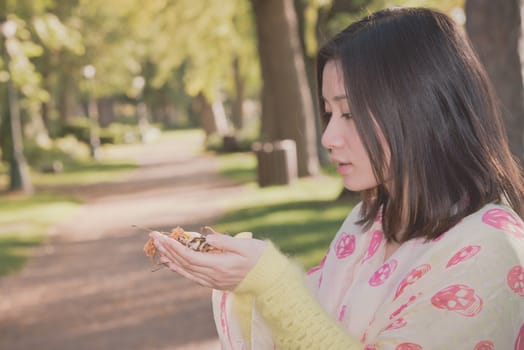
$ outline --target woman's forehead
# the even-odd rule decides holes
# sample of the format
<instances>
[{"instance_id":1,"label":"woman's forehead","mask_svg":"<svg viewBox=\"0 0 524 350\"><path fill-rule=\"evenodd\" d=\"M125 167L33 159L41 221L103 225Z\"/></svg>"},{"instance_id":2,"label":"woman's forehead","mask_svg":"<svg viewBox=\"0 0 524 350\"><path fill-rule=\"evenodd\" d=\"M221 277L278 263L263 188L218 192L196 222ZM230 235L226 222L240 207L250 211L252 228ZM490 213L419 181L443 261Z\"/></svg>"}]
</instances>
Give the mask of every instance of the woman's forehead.
<instances>
[{"instance_id":1,"label":"woman's forehead","mask_svg":"<svg viewBox=\"0 0 524 350\"><path fill-rule=\"evenodd\" d=\"M322 94L323 98L334 99L339 100L346 99L346 94L345 90L344 77L342 70L339 63L335 61L328 61L324 67L323 71L322 84Z\"/></svg>"}]
</instances>

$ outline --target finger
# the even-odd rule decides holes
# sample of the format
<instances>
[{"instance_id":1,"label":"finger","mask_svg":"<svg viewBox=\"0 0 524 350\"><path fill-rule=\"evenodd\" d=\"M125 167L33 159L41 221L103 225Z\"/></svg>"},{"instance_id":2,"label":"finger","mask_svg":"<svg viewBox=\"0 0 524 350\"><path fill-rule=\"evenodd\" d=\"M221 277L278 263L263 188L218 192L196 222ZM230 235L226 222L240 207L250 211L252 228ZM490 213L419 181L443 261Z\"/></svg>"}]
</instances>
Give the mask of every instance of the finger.
<instances>
[{"instance_id":1,"label":"finger","mask_svg":"<svg viewBox=\"0 0 524 350\"><path fill-rule=\"evenodd\" d=\"M158 248L160 254L169 260L168 267L183 276L204 286L222 290L234 288L243 279L254 263L261 250L265 245L265 242L259 240L228 237L232 240L251 242L248 249L243 250L256 257L253 259L248 259L245 255L230 251L216 254L197 252L167 237L159 237L154 240L155 244Z\"/></svg>"},{"instance_id":2,"label":"finger","mask_svg":"<svg viewBox=\"0 0 524 350\"><path fill-rule=\"evenodd\" d=\"M195 251L177 241L164 236L155 238L154 243L160 253L168 257L170 260L175 261L180 265L186 268L199 266L202 267L207 267L219 265L223 257L217 257L221 254L213 254Z\"/></svg>"},{"instance_id":3,"label":"finger","mask_svg":"<svg viewBox=\"0 0 524 350\"><path fill-rule=\"evenodd\" d=\"M158 250L165 255L166 255L171 259L175 258L175 256L180 255L184 256L194 251L187 247L180 242L174 239L167 237L163 235L159 235L154 237L154 243Z\"/></svg>"},{"instance_id":4,"label":"finger","mask_svg":"<svg viewBox=\"0 0 524 350\"><path fill-rule=\"evenodd\" d=\"M265 242L259 240L228 237L233 240L249 242L244 249L241 244L240 249L244 251L241 255L235 252L226 252L216 254L197 252L167 237L159 237L154 244L158 246L160 254L165 255L174 265L172 269L185 277L192 276L191 280L195 281L200 284L212 287L216 289L231 289L239 283L257 260L258 257L265 246ZM251 259L246 260L246 251L250 255L252 255Z\"/></svg>"},{"instance_id":5,"label":"finger","mask_svg":"<svg viewBox=\"0 0 524 350\"><path fill-rule=\"evenodd\" d=\"M236 234L235 233L234 237L241 238L253 238L253 233L251 232L241 232Z\"/></svg>"},{"instance_id":6,"label":"finger","mask_svg":"<svg viewBox=\"0 0 524 350\"><path fill-rule=\"evenodd\" d=\"M163 257L162 261L166 261L174 263L185 270L193 274L208 275L213 275L214 267L218 265L217 263L208 261L210 257L209 254L194 251L178 242L168 239L155 239L155 244L158 248L159 254ZM209 255L207 256L199 257L199 255Z\"/></svg>"},{"instance_id":7,"label":"finger","mask_svg":"<svg viewBox=\"0 0 524 350\"><path fill-rule=\"evenodd\" d=\"M159 237L164 236L164 235L157 231L152 231L149 233L149 237L154 239Z\"/></svg>"},{"instance_id":8,"label":"finger","mask_svg":"<svg viewBox=\"0 0 524 350\"><path fill-rule=\"evenodd\" d=\"M159 264L167 264L172 262L169 258L163 255L162 254L158 261Z\"/></svg>"},{"instance_id":9,"label":"finger","mask_svg":"<svg viewBox=\"0 0 524 350\"><path fill-rule=\"evenodd\" d=\"M172 268L178 272L182 270L192 275L201 277L204 276L212 275L213 270L209 268L205 268L195 265L187 263L184 259L176 255L172 255L168 252L161 252L159 249L160 256L158 260L157 264L161 264ZM160 248L163 250L163 247Z\"/></svg>"},{"instance_id":10,"label":"finger","mask_svg":"<svg viewBox=\"0 0 524 350\"><path fill-rule=\"evenodd\" d=\"M252 243L251 240L250 232L243 232L234 237L226 235L206 235L206 242L212 246L216 248L221 249L225 251L233 252L245 256L243 255L249 254L249 249Z\"/></svg>"},{"instance_id":11,"label":"finger","mask_svg":"<svg viewBox=\"0 0 524 350\"><path fill-rule=\"evenodd\" d=\"M236 255L242 259L244 258L234 253L213 254L197 252L183 246L178 248L178 244L174 244L174 249L180 249L190 255L186 257L182 254L174 253L170 255L168 266L174 271L184 276L198 283L204 285L217 289L227 289L236 286L240 281L236 275L230 276L231 270L237 270L229 265L229 255Z\"/></svg>"}]
</instances>

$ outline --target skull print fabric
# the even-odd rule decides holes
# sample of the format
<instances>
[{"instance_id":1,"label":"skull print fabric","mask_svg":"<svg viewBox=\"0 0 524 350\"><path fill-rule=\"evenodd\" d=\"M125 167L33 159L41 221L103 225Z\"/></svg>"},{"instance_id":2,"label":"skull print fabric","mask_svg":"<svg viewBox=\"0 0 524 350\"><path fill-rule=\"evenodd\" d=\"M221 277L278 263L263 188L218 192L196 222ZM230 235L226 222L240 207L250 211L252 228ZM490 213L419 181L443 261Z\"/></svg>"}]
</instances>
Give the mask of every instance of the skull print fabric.
<instances>
[{"instance_id":1,"label":"skull print fabric","mask_svg":"<svg viewBox=\"0 0 524 350\"><path fill-rule=\"evenodd\" d=\"M366 231L356 224L360 207L356 207L341 226L320 264L307 272L307 286L314 294L317 300L333 319L347 331L348 335L361 342L364 349L386 350L417 349L435 350L444 349L483 349L524 350L524 225L520 217L506 206L491 204L465 218L453 228L434 240L414 239L401 245L388 259L384 260L386 244L379 219ZM263 336L251 345L251 349L273 349L270 339L270 326L262 324L255 308L251 332L256 340L257 328ZM230 310L228 317L236 317Z\"/></svg>"}]
</instances>

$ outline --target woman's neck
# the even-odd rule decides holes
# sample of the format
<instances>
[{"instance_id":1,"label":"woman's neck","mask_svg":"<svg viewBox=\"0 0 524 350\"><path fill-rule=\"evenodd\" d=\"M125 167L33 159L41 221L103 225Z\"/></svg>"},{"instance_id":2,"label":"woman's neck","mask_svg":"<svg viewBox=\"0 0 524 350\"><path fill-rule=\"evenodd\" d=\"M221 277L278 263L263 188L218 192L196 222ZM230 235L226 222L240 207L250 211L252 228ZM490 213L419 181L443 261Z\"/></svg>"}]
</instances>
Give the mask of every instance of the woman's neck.
<instances>
[{"instance_id":1,"label":"woman's neck","mask_svg":"<svg viewBox=\"0 0 524 350\"><path fill-rule=\"evenodd\" d=\"M393 255L396 250L400 247L401 243L400 243L393 241L388 241L385 246L385 250L384 261L386 261Z\"/></svg>"}]
</instances>

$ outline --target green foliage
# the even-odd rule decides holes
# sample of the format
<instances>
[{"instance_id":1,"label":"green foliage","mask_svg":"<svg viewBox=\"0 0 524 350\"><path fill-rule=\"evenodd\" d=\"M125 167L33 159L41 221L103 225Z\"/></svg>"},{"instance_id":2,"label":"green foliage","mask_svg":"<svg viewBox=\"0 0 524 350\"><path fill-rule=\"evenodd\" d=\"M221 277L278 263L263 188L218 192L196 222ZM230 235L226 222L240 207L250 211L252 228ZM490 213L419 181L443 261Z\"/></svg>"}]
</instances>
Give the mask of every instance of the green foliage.
<instances>
[{"instance_id":1,"label":"green foliage","mask_svg":"<svg viewBox=\"0 0 524 350\"><path fill-rule=\"evenodd\" d=\"M85 49L82 43L82 38L81 33L67 26L63 23L60 20L56 15L50 13L46 13L33 19L32 24L35 32L39 39L47 49L54 51L65 49L76 55L84 55Z\"/></svg>"},{"instance_id":2,"label":"green foliage","mask_svg":"<svg viewBox=\"0 0 524 350\"><path fill-rule=\"evenodd\" d=\"M109 146L102 147L104 157L103 161L94 161L89 156L89 148L86 144L79 141L71 135L54 140L50 146L44 148L33 142L27 142L25 147L27 160L33 170L32 178L36 186L54 186L58 185L80 183L85 184L99 182L106 182L115 180L119 178L137 167L136 163L131 161L115 159L110 155L106 157L105 154L110 152ZM0 168L0 181L2 177L2 168Z\"/></svg>"},{"instance_id":3,"label":"green foliage","mask_svg":"<svg viewBox=\"0 0 524 350\"><path fill-rule=\"evenodd\" d=\"M86 117L75 117L67 120L65 123L61 124L61 129L57 130L57 134L54 136L63 137L68 135L72 135L80 141L89 144L90 136L90 132L91 128L96 129L97 134L99 131L99 126L92 122L93 121Z\"/></svg>"},{"instance_id":4,"label":"green foliage","mask_svg":"<svg viewBox=\"0 0 524 350\"><path fill-rule=\"evenodd\" d=\"M341 30L351 23L361 18L370 13L386 8L398 6L409 7L426 7L439 10L453 16L456 9L463 9L465 0L383 0L372 0L370 4L366 6L363 6L361 11L353 14L343 13L336 14L328 25L329 29L329 32L333 34Z\"/></svg>"},{"instance_id":5,"label":"green foliage","mask_svg":"<svg viewBox=\"0 0 524 350\"><path fill-rule=\"evenodd\" d=\"M57 147L43 148L38 145L34 142L26 142L24 147L26 159L29 165L36 170L40 170L48 166L54 162L61 162L62 164L66 164L74 161L74 157L69 153Z\"/></svg>"},{"instance_id":6,"label":"green foliage","mask_svg":"<svg viewBox=\"0 0 524 350\"><path fill-rule=\"evenodd\" d=\"M26 18L32 16L36 14L41 14L55 6L55 0L4 0L4 6L1 10L6 10L7 13L14 13L20 16Z\"/></svg>"},{"instance_id":7,"label":"green foliage","mask_svg":"<svg viewBox=\"0 0 524 350\"><path fill-rule=\"evenodd\" d=\"M46 100L50 97L47 92L41 88L41 76L36 70L34 65L29 58L40 56L42 53L42 47L34 43L31 39L31 35L26 26L25 21L11 14L6 22L4 22L4 26L10 27L11 35L5 38L2 44L6 53L2 58L2 71L0 71L3 81L12 80L16 87L22 92L23 96L27 98L32 102L41 102Z\"/></svg>"},{"instance_id":8,"label":"green foliage","mask_svg":"<svg viewBox=\"0 0 524 350\"><path fill-rule=\"evenodd\" d=\"M412 7L427 7L437 9L449 13L455 8L463 8L465 0L404 0L400 1L384 0L380 0L379 3L381 2L383 7L399 6Z\"/></svg>"},{"instance_id":9,"label":"green foliage","mask_svg":"<svg viewBox=\"0 0 524 350\"><path fill-rule=\"evenodd\" d=\"M152 86L159 87L166 83L174 71L181 67L185 70L183 79L186 92L193 96L202 91L207 96L209 100L213 100L217 91L223 87L232 92L232 63L235 58L239 58L241 63L241 72L248 82L259 81L258 72L258 62L254 37L254 29L249 4L246 0L213 1L201 0L181 0L169 2L165 7L157 8L154 23L147 27L151 40L148 46L151 52L150 59L156 66L156 71L152 81Z\"/></svg>"},{"instance_id":10,"label":"green foliage","mask_svg":"<svg viewBox=\"0 0 524 350\"><path fill-rule=\"evenodd\" d=\"M56 15L46 12L56 6L53 1L26 1L9 1L6 5L2 25L4 29L9 27L8 33L4 30L4 39L1 44L6 53L1 59L0 66L0 76L3 81L11 79L27 100L29 105L49 100L49 92L42 87L42 75L31 59L42 56L46 47L56 52L63 49L78 55L84 53L80 34L62 23Z\"/></svg>"},{"instance_id":11,"label":"green foliage","mask_svg":"<svg viewBox=\"0 0 524 350\"><path fill-rule=\"evenodd\" d=\"M100 140L102 144L122 144L126 143L137 142L140 138L140 131L137 125L133 125L117 123L113 123L105 128L101 128L99 134Z\"/></svg>"},{"instance_id":12,"label":"green foliage","mask_svg":"<svg viewBox=\"0 0 524 350\"><path fill-rule=\"evenodd\" d=\"M101 144L120 144L133 142L137 142L140 138L140 130L136 124L122 123L111 123L108 127L104 128L99 127L94 121L86 117L76 117L68 119L65 123L58 124L53 130L53 137L65 137L69 135L73 136L78 140L89 145L91 129L98 134Z\"/></svg>"}]
</instances>

